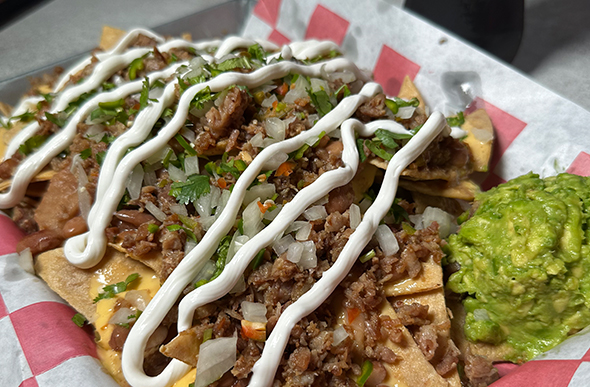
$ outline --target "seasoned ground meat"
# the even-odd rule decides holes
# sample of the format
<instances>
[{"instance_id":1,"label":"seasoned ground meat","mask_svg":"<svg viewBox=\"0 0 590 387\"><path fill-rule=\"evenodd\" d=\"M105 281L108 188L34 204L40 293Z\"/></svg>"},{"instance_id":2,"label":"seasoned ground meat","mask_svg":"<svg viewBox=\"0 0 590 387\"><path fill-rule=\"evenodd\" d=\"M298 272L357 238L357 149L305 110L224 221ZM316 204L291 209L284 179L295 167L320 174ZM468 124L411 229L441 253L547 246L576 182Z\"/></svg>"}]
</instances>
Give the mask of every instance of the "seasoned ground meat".
<instances>
[{"instance_id":1,"label":"seasoned ground meat","mask_svg":"<svg viewBox=\"0 0 590 387\"><path fill-rule=\"evenodd\" d=\"M468 349L464 355L464 361L465 363L464 368L465 374L471 387L484 387L499 379L499 375L497 369L494 368L492 362L482 356L473 354L468 347Z\"/></svg>"}]
</instances>

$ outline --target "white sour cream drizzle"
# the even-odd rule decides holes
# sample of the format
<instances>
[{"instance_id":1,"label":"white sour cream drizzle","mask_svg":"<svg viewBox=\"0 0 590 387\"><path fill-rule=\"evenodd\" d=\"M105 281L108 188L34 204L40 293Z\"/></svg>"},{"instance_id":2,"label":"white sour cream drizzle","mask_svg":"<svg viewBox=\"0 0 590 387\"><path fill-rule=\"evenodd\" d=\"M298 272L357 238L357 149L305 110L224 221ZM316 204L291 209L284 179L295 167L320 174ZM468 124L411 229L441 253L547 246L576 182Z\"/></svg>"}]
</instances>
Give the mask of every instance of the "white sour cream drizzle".
<instances>
[{"instance_id":1,"label":"white sour cream drizzle","mask_svg":"<svg viewBox=\"0 0 590 387\"><path fill-rule=\"evenodd\" d=\"M224 209L198 245L185 257L167 279L131 330L123 349L122 368L128 382L135 387L165 387L175 382L189 370L190 366L174 358L160 375L151 378L143 372L144 349L148 340L184 290L214 253L220 241L232 228L248 187L268 161L279 155L295 151L312 138L341 128L344 166L324 173L313 183L299 192L292 201L286 204L277 218L242 247L217 279L193 291L182 300L179 309L178 332L190 328L195 309L224 295L231 290L258 251L280 237L288 226L302 214L305 209L337 187L348 183L356 173L359 163L354 133L369 137L378 127L404 134L406 129L393 121L377 121L364 125L351 117L360 105L382 91L378 84L366 83L358 94L345 98L309 130L289 139L271 145L261 151L239 178ZM249 74L223 73L208 81L191 87L183 92L172 120L153 138L143 143L165 108L173 103L176 80L169 83L158 100L144 108L137 116L131 128L112 143L105 157L98 181L96 199L88 217L89 231L65 242L65 253L68 260L80 268L90 268L100 262L106 248L105 231L124 191L126 180L134 167L164 147L184 125L193 97L208 86L215 93L235 84L254 88L292 73L315 77L339 71L349 71L365 83L369 80L353 63L345 59L339 58L309 66L285 61L267 65ZM334 264L312 288L284 311L266 343L261 359L254 365L251 386L266 386L271 384L292 328L297 321L317 308L333 291L348 272L393 202L400 173L409 163L413 161L444 128L444 116L434 112L418 133L390 160L381 190ZM23 160L15 174L10 191L0 195L0 208L11 208L21 200L32 177L70 144L76 133L76 126L101 102L115 101L142 90L142 79L121 86L110 92L100 93L80 107L64 128L53 136L37 152ZM108 52L95 55L100 60L90 77L80 85L72 85L59 94L52 112L62 111L81 94L94 90L114 73L151 50L142 48L125 49L138 34L146 35L161 43L165 40L148 30L136 29L127 34L115 48ZM214 58L219 59L242 47L248 47L256 42L231 36L224 41L196 43L174 40L162 44L157 48L164 52L175 47L194 47L207 60L214 59L205 53L218 46ZM301 60L325 55L338 48L333 42L297 42L283 48L279 55L288 60L292 57ZM39 124L31 124L10 143L6 156L12 155L21 143L36 133ZM55 87L56 93L65 86L70 77L90 63L89 59L80 63L62 77ZM181 63L147 75L151 80L169 78ZM27 111L22 108L36 102L27 98L15 111ZM271 43L256 41L267 50L277 49ZM131 146L139 147L125 155ZM278 53L268 58L278 58Z\"/></svg>"}]
</instances>

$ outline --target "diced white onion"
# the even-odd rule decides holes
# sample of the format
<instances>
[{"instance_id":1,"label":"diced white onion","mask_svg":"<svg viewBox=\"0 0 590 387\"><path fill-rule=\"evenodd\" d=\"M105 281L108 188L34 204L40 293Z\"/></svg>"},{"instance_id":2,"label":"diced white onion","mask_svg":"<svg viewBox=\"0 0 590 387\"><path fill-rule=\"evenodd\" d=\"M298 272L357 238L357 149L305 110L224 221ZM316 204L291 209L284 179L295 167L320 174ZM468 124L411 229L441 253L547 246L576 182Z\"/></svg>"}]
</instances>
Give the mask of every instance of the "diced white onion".
<instances>
[{"instance_id":1,"label":"diced white onion","mask_svg":"<svg viewBox=\"0 0 590 387\"><path fill-rule=\"evenodd\" d=\"M147 203L146 201L145 207L158 221L163 222L165 221L167 217L165 213L158 207L154 204L152 202L148 201Z\"/></svg>"},{"instance_id":2,"label":"diced white onion","mask_svg":"<svg viewBox=\"0 0 590 387\"><path fill-rule=\"evenodd\" d=\"M219 204L216 210L216 216L219 216L223 211L229 200L231 193L228 189L223 189L225 190L221 190L221 195L219 200Z\"/></svg>"},{"instance_id":3,"label":"diced white onion","mask_svg":"<svg viewBox=\"0 0 590 387\"><path fill-rule=\"evenodd\" d=\"M381 224L377 229L375 233L378 242L381 249L386 256L391 256L399 251L399 245L397 240L395 236L389 227L385 224Z\"/></svg>"},{"instance_id":4,"label":"diced white onion","mask_svg":"<svg viewBox=\"0 0 590 387\"><path fill-rule=\"evenodd\" d=\"M214 186L211 186L210 190L211 191L207 194L211 196L210 203L211 208L216 208L220 203L221 191L218 187Z\"/></svg>"},{"instance_id":5,"label":"diced white onion","mask_svg":"<svg viewBox=\"0 0 590 387\"><path fill-rule=\"evenodd\" d=\"M410 106L406 106L402 107L399 107L398 111L395 115L395 117L397 117L401 119L408 119L412 117L416 109L416 107Z\"/></svg>"},{"instance_id":6,"label":"diced white onion","mask_svg":"<svg viewBox=\"0 0 590 387\"><path fill-rule=\"evenodd\" d=\"M253 147L263 147L263 138L264 138L263 134L259 132L250 139L250 142Z\"/></svg>"},{"instance_id":7,"label":"diced white onion","mask_svg":"<svg viewBox=\"0 0 590 387\"><path fill-rule=\"evenodd\" d=\"M489 321L490 319L489 315L486 309L475 309L473 312L473 314L475 321Z\"/></svg>"},{"instance_id":8,"label":"diced white onion","mask_svg":"<svg viewBox=\"0 0 590 387\"><path fill-rule=\"evenodd\" d=\"M298 89L294 88L294 89L289 90L286 94L283 100L283 102L288 103L293 103L298 99L299 99L307 97L307 93L305 89Z\"/></svg>"},{"instance_id":9,"label":"diced white onion","mask_svg":"<svg viewBox=\"0 0 590 387\"><path fill-rule=\"evenodd\" d=\"M251 203L255 198L259 198L259 200L264 201L274 196L276 192L276 188L274 184L262 183L263 184L256 185L247 190L244 196L244 203Z\"/></svg>"},{"instance_id":10,"label":"diced white onion","mask_svg":"<svg viewBox=\"0 0 590 387\"><path fill-rule=\"evenodd\" d=\"M263 215L258 205L259 198L256 198L245 208L242 214L244 234L252 238L257 234L264 228L264 224L262 222Z\"/></svg>"},{"instance_id":11,"label":"diced white onion","mask_svg":"<svg viewBox=\"0 0 590 387\"><path fill-rule=\"evenodd\" d=\"M102 140L103 136L106 132L104 131L105 127L104 125L100 124L95 124L89 126L85 134L85 137L92 140L93 141L98 143Z\"/></svg>"},{"instance_id":12,"label":"diced white onion","mask_svg":"<svg viewBox=\"0 0 590 387\"><path fill-rule=\"evenodd\" d=\"M155 186L157 183L157 176L155 172L154 166L150 164L146 164L144 167L144 176L143 181L145 186Z\"/></svg>"},{"instance_id":13,"label":"diced white onion","mask_svg":"<svg viewBox=\"0 0 590 387\"><path fill-rule=\"evenodd\" d=\"M308 122L310 126L313 126L318 119L319 121L319 115L317 114L310 114L308 117Z\"/></svg>"},{"instance_id":14,"label":"diced white onion","mask_svg":"<svg viewBox=\"0 0 590 387\"><path fill-rule=\"evenodd\" d=\"M275 219L279 214L282 209L283 206L280 204L276 204L274 209L270 209L270 208L264 213L263 218L264 219L271 220L271 221ZM265 206L266 204L268 202L265 202Z\"/></svg>"},{"instance_id":15,"label":"diced white onion","mask_svg":"<svg viewBox=\"0 0 590 387\"><path fill-rule=\"evenodd\" d=\"M246 301L241 302L242 314L245 320L252 322L266 323L267 321L266 315L267 311L265 304Z\"/></svg>"},{"instance_id":16,"label":"diced white onion","mask_svg":"<svg viewBox=\"0 0 590 387\"><path fill-rule=\"evenodd\" d=\"M172 150L168 145L165 145L164 147L156 152L146 159L146 162L150 164L155 164L163 160L168 153L168 152Z\"/></svg>"},{"instance_id":17,"label":"diced white onion","mask_svg":"<svg viewBox=\"0 0 590 387\"><path fill-rule=\"evenodd\" d=\"M270 92L271 91L276 89L277 87L277 85L273 84L266 84L262 86L258 89L266 93Z\"/></svg>"},{"instance_id":18,"label":"diced white onion","mask_svg":"<svg viewBox=\"0 0 590 387\"><path fill-rule=\"evenodd\" d=\"M271 94L268 98L266 98L261 102L261 106L267 108L272 107L273 103L277 101L277 98L275 94Z\"/></svg>"},{"instance_id":19,"label":"diced white onion","mask_svg":"<svg viewBox=\"0 0 590 387\"><path fill-rule=\"evenodd\" d=\"M129 316L137 314L136 313L136 312L129 308L121 308L115 312L108 322L110 324L124 324L133 322L137 319L134 317L130 319Z\"/></svg>"},{"instance_id":20,"label":"diced white onion","mask_svg":"<svg viewBox=\"0 0 590 387\"><path fill-rule=\"evenodd\" d=\"M239 250L246 243L247 243L250 238L246 235L241 235L237 231L232 238L230 245L228 249L226 261L226 264L230 262L231 260Z\"/></svg>"},{"instance_id":21,"label":"diced white onion","mask_svg":"<svg viewBox=\"0 0 590 387\"><path fill-rule=\"evenodd\" d=\"M80 212L82 217L87 221L88 219L88 215L91 209L91 201L92 199L89 193L85 187L82 187L78 189L78 197Z\"/></svg>"},{"instance_id":22,"label":"diced white onion","mask_svg":"<svg viewBox=\"0 0 590 387\"><path fill-rule=\"evenodd\" d=\"M207 231L214 223L216 219L216 217L212 215L205 215L207 216L202 216L199 218L199 222L204 230Z\"/></svg>"},{"instance_id":23,"label":"diced white onion","mask_svg":"<svg viewBox=\"0 0 590 387\"><path fill-rule=\"evenodd\" d=\"M199 109L196 107L191 108L188 112L198 118L200 118L205 117L206 113L214 106L214 102L212 101L207 101L203 104L203 108Z\"/></svg>"},{"instance_id":24,"label":"diced white onion","mask_svg":"<svg viewBox=\"0 0 590 387\"><path fill-rule=\"evenodd\" d=\"M328 82L322 79L316 78L311 78L311 86L312 92L316 93L317 92L323 90L327 92L329 94L331 89L330 88Z\"/></svg>"},{"instance_id":25,"label":"diced white onion","mask_svg":"<svg viewBox=\"0 0 590 387\"><path fill-rule=\"evenodd\" d=\"M294 238L289 234L288 234L273 243L272 247L275 253L279 256L288 250L289 246L295 242Z\"/></svg>"},{"instance_id":26,"label":"diced white onion","mask_svg":"<svg viewBox=\"0 0 590 387\"><path fill-rule=\"evenodd\" d=\"M265 148L270 146L278 142L279 141L269 137L267 137L262 140L262 147Z\"/></svg>"},{"instance_id":27,"label":"diced white onion","mask_svg":"<svg viewBox=\"0 0 590 387\"><path fill-rule=\"evenodd\" d=\"M340 139L342 137L341 134L341 130L339 129L335 129L329 133L329 135L331 138Z\"/></svg>"},{"instance_id":28,"label":"diced white onion","mask_svg":"<svg viewBox=\"0 0 590 387\"><path fill-rule=\"evenodd\" d=\"M361 213L360 208L357 204L352 204L349 209L349 220L350 226L352 229L356 229L360 223L361 221Z\"/></svg>"},{"instance_id":29,"label":"diced white onion","mask_svg":"<svg viewBox=\"0 0 590 387\"><path fill-rule=\"evenodd\" d=\"M132 171L126 183L126 187L132 200L136 200L139 199L141 193L142 183L144 179L144 171L141 164L137 164Z\"/></svg>"},{"instance_id":30,"label":"diced white onion","mask_svg":"<svg viewBox=\"0 0 590 387\"><path fill-rule=\"evenodd\" d=\"M293 242L295 243L290 244L287 251L287 260L288 260L294 263L298 263L301 259L303 253L303 249L304 247L302 243L298 242Z\"/></svg>"},{"instance_id":31,"label":"diced white onion","mask_svg":"<svg viewBox=\"0 0 590 387\"><path fill-rule=\"evenodd\" d=\"M439 234L441 238L445 238L458 229L456 224L455 219L452 215L438 208L434 207L426 207L423 213L423 225L426 229L434 220L438 223L439 227Z\"/></svg>"},{"instance_id":32,"label":"diced white onion","mask_svg":"<svg viewBox=\"0 0 590 387\"><path fill-rule=\"evenodd\" d=\"M263 170L275 170L283 163L288 160L289 157L287 153L282 152L278 152L272 156L266 161L262 167Z\"/></svg>"},{"instance_id":33,"label":"diced white onion","mask_svg":"<svg viewBox=\"0 0 590 387\"><path fill-rule=\"evenodd\" d=\"M151 298L148 291L144 289L140 290L134 290L129 290L125 295L125 300L129 301L133 307L139 310L144 311Z\"/></svg>"},{"instance_id":34,"label":"diced white onion","mask_svg":"<svg viewBox=\"0 0 590 387\"><path fill-rule=\"evenodd\" d=\"M364 214L372 204L372 202L371 200L367 198L363 198L359 204L359 207L362 213Z\"/></svg>"},{"instance_id":35,"label":"diced white onion","mask_svg":"<svg viewBox=\"0 0 590 387\"><path fill-rule=\"evenodd\" d=\"M267 135L278 141L281 141L285 139L285 124L280 118L272 117L265 120L264 124Z\"/></svg>"},{"instance_id":36,"label":"diced white onion","mask_svg":"<svg viewBox=\"0 0 590 387\"><path fill-rule=\"evenodd\" d=\"M210 193L208 193L198 198L194 204L197 211L200 216L203 217L211 215L212 206L211 205L211 197Z\"/></svg>"},{"instance_id":37,"label":"diced white onion","mask_svg":"<svg viewBox=\"0 0 590 387\"><path fill-rule=\"evenodd\" d=\"M28 273L34 275L35 273L33 262L33 257L30 248L27 248L22 251L19 254L18 262L20 267Z\"/></svg>"},{"instance_id":38,"label":"diced white onion","mask_svg":"<svg viewBox=\"0 0 590 387\"><path fill-rule=\"evenodd\" d=\"M188 216L188 213L185 205L181 203L178 204L170 205L170 211L174 213L179 215Z\"/></svg>"},{"instance_id":39,"label":"diced white onion","mask_svg":"<svg viewBox=\"0 0 590 387\"><path fill-rule=\"evenodd\" d=\"M423 215L421 214L417 214L415 215L409 215L409 220L413 223L414 227L416 230L420 230L424 228L423 223Z\"/></svg>"},{"instance_id":40,"label":"diced white onion","mask_svg":"<svg viewBox=\"0 0 590 387\"><path fill-rule=\"evenodd\" d=\"M208 280L212 277L216 270L216 263L211 260L207 260L204 265L199 272L192 282L193 286L198 282L204 280Z\"/></svg>"},{"instance_id":41,"label":"diced white onion","mask_svg":"<svg viewBox=\"0 0 590 387\"><path fill-rule=\"evenodd\" d=\"M474 128L471 131L474 137L474 138L483 143L486 143L491 141L495 138L492 132L484 129Z\"/></svg>"},{"instance_id":42,"label":"diced white onion","mask_svg":"<svg viewBox=\"0 0 590 387\"><path fill-rule=\"evenodd\" d=\"M171 164L168 166L168 170L170 178L175 181L185 182L186 180L186 174L180 169Z\"/></svg>"},{"instance_id":43,"label":"diced white onion","mask_svg":"<svg viewBox=\"0 0 590 387\"><path fill-rule=\"evenodd\" d=\"M453 126L451 129L450 136L455 139L460 139L468 135L468 132L458 127Z\"/></svg>"},{"instance_id":44,"label":"diced white onion","mask_svg":"<svg viewBox=\"0 0 590 387\"><path fill-rule=\"evenodd\" d=\"M348 333L345 328L341 325L333 331L333 341L332 346L337 346L347 338L349 337Z\"/></svg>"},{"instance_id":45,"label":"diced white onion","mask_svg":"<svg viewBox=\"0 0 590 387\"><path fill-rule=\"evenodd\" d=\"M334 81L338 79L345 83L351 83L355 81L356 77L354 73L350 71L346 71L338 72L328 73L328 78L330 81Z\"/></svg>"},{"instance_id":46,"label":"diced white onion","mask_svg":"<svg viewBox=\"0 0 590 387\"><path fill-rule=\"evenodd\" d=\"M229 89L226 89L222 91L215 100L214 103L216 107L220 107L225 99L229 91Z\"/></svg>"},{"instance_id":47,"label":"diced white onion","mask_svg":"<svg viewBox=\"0 0 590 387\"><path fill-rule=\"evenodd\" d=\"M185 255L186 255L196 247L197 244L198 243L190 238L188 238L185 243L184 251Z\"/></svg>"},{"instance_id":48,"label":"diced white onion","mask_svg":"<svg viewBox=\"0 0 590 387\"><path fill-rule=\"evenodd\" d=\"M296 231L300 229L306 225L307 224L309 224L309 222L303 221L295 221L291 223L290 224L285 231L285 234L288 234L294 231Z\"/></svg>"},{"instance_id":49,"label":"diced white onion","mask_svg":"<svg viewBox=\"0 0 590 387\"><path fill-rule=\"evenodd\" d=\"M233 337L223 337L206 341L200 345L197 366L196 377L194 387L205 387L222 377L225 373L233 367L236 361L237 341L237 336Z\"/></svg>"},{"instance_id":50,"label":"diced white onion","mask_svg":"<svg viewBox=\"0 0 590 387\"><path fill-rule=\"evenodd\" d=\"M196 137L196 135L194 131L186 127L183 127L180 131L180 133L183 137L187 139L189 143L193 143L195 141Z\"/></svg>"},{"instance_id":51,"label":"diced white onion","mask_svg":"<svg viewBox=\"0 0 590 387\"><path fill-rule=\"evenodd\" d=\"M318 206L313 206L304 211L303 215L307 220L312 221L321 219L325 219L328 215L324 206L320 205Z\"/></svg>"},{"instance_id":52,"label":"diced white onion","mask_svg":"<svg viewBox=\"0 0 590 387\"><path fill-rule=\"evenodd\" d=\"M229 292L231 294L239 294L245 291L246 289L246 285L244 277L244 275L241 275L238 279L238 280L234 286Z\"/></svg>"},{"instance_id":53,"label":"diced white onion","mask_svg":"<svg viewBox=\"0 0 590 387\"><path fill-rule=\"evenodd\" d=\"M326 195L324 196L313 203L314 206L318 206L326 204L329 202L329 195Z\"/></svg>"},{"instance_id":54,"label":"diced white onion","mask_svg":"<svg viewBox=\"0 0 590 387\"><path fill-rule=\"evenodd\" d=\"M303 270L313 268L317 266L317 260L315 243L312 241L307 241L305 242L301 242L303 246L303 251L302 256L298 264L299 268Z\"/></svg>"},{"instance_id":55,"label":"diced white onion","mask_svg":"<svg viewBox=\"0 0 590 387\"><path fill-rule=\"evenodd\" d=\"M307 222L305 222L306 224L301 227L297 232L295 238L296 240L300 241L304 241L308 239L311 232L312 227L311 223Z\"/></svg>"},{"instance_id":56,"label":"diced white onion","mask_svg":"<svg viewBox=\"0 0 590 387\"><path fill-rule=\"evenodd\" d=\"M198 156L188 156L190 157L186 157L184 163L186 177L194 174L198 174L200 173L199 166L199 160Z\"/></svg>"}]
</instances>

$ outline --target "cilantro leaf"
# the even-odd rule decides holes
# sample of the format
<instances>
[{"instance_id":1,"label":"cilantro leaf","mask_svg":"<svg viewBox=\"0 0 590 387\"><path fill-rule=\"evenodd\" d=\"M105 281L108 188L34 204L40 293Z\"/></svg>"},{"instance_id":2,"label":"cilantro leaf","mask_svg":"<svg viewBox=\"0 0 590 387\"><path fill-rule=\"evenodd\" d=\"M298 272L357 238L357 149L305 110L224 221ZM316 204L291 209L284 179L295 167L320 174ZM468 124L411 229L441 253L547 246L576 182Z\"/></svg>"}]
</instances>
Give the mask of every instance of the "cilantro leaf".
<instances>
[{"instance_id":1,"label":"cilantro leaf","mask_svg":"<svg viewBox=\"0 0 590 387\"><path fill-rule=\"evenodd\" d=\"M227 258L227 255L232 237L228 235L221 239L215 254L213 258L217 257L216 262L216 269L213 275L210 279L204 279L199 281L195 284L195 288L203 285L217 278L221 274L225 267Z\"/></svg>"},{"instance_id":2,"label":"cilantro leaf","mask_svg":"<svg viewBox=\"0 0 590 387\"><path fill-rule=\"evenodd\" d=\"M152 234L157 232L159 230L159 226L157 224L151 223L152 224L148 224L148 232L152 233Z\"/></svg>"},{"instance_id":3,"label":"cilantro leaf","mask_svg":"<svg viewBox=\"0 0 590 387\"><path fill-rule=\"evenodd\" d=\"M339 92L343 92L343 98L345 98L351 95L351 92L347 84L343 84L335 93L336 97L337 96L341 93Z\"/></svg>"},{"instance_id":4,"label":"cilantro leaf","mask_svg":"<svg viewBox=\"0 0 590 387\"><path fill-rule=\"evenodd\" d=\"M10 119L15 120L19 120L24 123L29 122L34 119L35 115L34 113L30 112L27 109L27 111L21 114L22 115L15 116Z\"/></svg>"},{"instance_id":5,"label":"cilantro leaf","mask_svg":"<svg viewBox=\"0 0 590 387\"><path fill-rule=\"evenodd\" d=\"M71 320L79 327L82 328L85 324L87 320L86 319L81 313L76 313L72 318Z\"/></svg>"},{"instance_id":6,"label":"cilantro leaf","mask_svg":"<svg viewBox=\"0 0 590 387\"><path fill-rule=\"evenodd\" d=\"M359 153L360 161L363 162L367 159L367 157L364 150L364 139L359 138L358 140L357 138L357 148Z\"/></svg>"},{"instance_id":7,"label":"cilantro leaf","mask_svg":"<svg viewBox=\"0 0 590 387\"><path fill-rule=\"evenodd\" d=\"M195 96L191 102L191 107L194 107L198 109L203 109L204 107L205 102L212 100L214 96L215 95L211 93L211 90L209 86L208 86L198 92Z\"/></svg>"},{"instance_id":8,"label":"cilantro leaf","mask_svg":"<svg viewBox=\"0 0 590 387\"><path fill-rule=\"evenodd\" d=\"M86 148L80 152L80 156L82 160L86 160L87 159L92 155L91 148Z\"/></svg>"},{"instance_id":9,"label":"cilantro leaf","mask_svg":"<svg viewBox=\"0 0 590 387\"><path fill-rule=\"evenodd\" d=\"M103 82L102 86L102 90L105 91L107 91L116 88L116 85L114 83L104 82Z\"/></svg>"},{"instance_id":10,"label":"cilantro leaf","mask_svg":"<svg viewBox=\"0 0 590 387\"><path fill-rule=\"evenodd\" d=\"M459 127L465 123L464 114L463 112L459 112L455 117L450 117L446 118L447 124L452 127Z\"/></svg>"},{"instance_id":11,"label":"cilantro leaf","mask_svg":"<svg viewBox=\"0 0 590 387\"><path fill-rule=\"evenodd\" d=\"M45 112L46 119L50 122L55 124L56 125L61 128L65 125L66 119L67 118L60 117L62 116L58 114L54 114L47 112Z\"/></svg>"},{"instance_id":12,"label":"cilantro leaf","mask_svg":"<svg viewBox=\"0 0 590 387\"><path fill-rule=\"evenodd\" d=\"M393 156L393 155L382 148L380 147L381 143L369 140L365 140L364 144L369 150L377 156L385 160L386 160L390 161Z\"/></svg>"},{"instance_id":13,"label":"cilantro leaf","mask_svg":"<svg viewBox=\"0 0 590 387\"><path fill-rule=\"evenodd\" d=\"M392 149L397 149L399 146L395 140L409 139L412 138L412 134L401 134L395 133L382 129L377 129L375 132L376 137L380 140L385 147Z\"/></svg>"},{"instance_id":14,"label":"cilantro leaf","mask_svg":"<svg viewBox=\"0 0 590 387\"><path fill-rule=\"evenodd\" d=\"M195 242L197 242L197 240L196 236L193 231L185 227L181 226L177 224L173 224L166 227L170 231L175 231L184 230L188 237L194 241Z\"/></svg>"},{"instance_id":15,"label":"cilantro leaf","mask_svg":"<svg viewBox=\"0 0 590 387\"><path fill-rule=\"evenodd\" d=\"M98 296L92 300L96 303L101 300L104 299L114 298L116 294L126 291L129 285L134 281L140 277L138 273L133 273L127 277L124 281L109 285L103 287L103 292L98 294Z\"/></svg>"},{"instance_id":16,"label":"cilantro leaf","mask_svg":"<svg viewBox=\"0 0 590 387\"><path fill-rule=\"evenodd\" d=\"M42 146L48 137L49 136L41 135L35 135L28 139L22 144L19 146L19 150L23 155L27 155Z\"/></svg>"},{"instance_id":17,"label":"cilantro leaf","mask_svg":"<svg viewBox=\"0 0 590 387\"><path fill-rule=\"evenodd\" d=\"M263 63L267 62L266 61L266 53L264 49L258 44L255 44L249 47L248 48L248 52L252 58L258 60Z\"/></svg>"},{"instance_id":18,"label":"cilantro leaf","mask_svg":"<svg viewBox=\"0 0 590 387\"><path fill-rule=\"evenodd\" d=\"M190 156L197 156L197 152L193 149L183 136L179 134L178 133L175 137L175 138L181 146L185 149L186 153Z\"/></svg>"},{"instance_id":19,"label":"cilantro leaf","mask_svg":"<svg viewBox=\"0 0 590 387\"><path fill-rule=\"evenodd\" d=\"M240 57L232 58L226 60L220 63L210 65L213 70L217 70L219 72L224 72L232 70L238 68L247 69L251 69L252 66L248 58L244 56Z\"/></svg>"},{"instance_id":20,"label":"cilantro leaf","mask_svg":"<svg viewBox=\"0 0 590 387\"><path fill-rule=\"evenodd\" d=\"M210 192L209 176L203 175L196 175L196 174L188 177L186 182L176 182L171 185L170 195L176 198L179 203L186 204L196 201L201 196Z\"/></svg>"},{"instance_id":21,"label":"cilantro leaf","mask_svg":"<svg viewBox=\"0 0 590 387\"><path fill-rule=\"evenodd\" d=\"M106 155L106 151L101 151L96 154L96 160L99 165L103 165L102 164Z\"/></svg>"},{"instance_id":22,"label":"cilantro leaf","mask_svg":"<svg viewBox=\"0 0 590 387\"><path fill-rule=\"evenodd\" d=\"M310 98L313 105L314 105L320 116L320 117L325 115L333 109L333 105L331 104L329 96L325 90L321 90L315 93L310 89L308 89L307 92Z\"/></svg>"}]
</instances>

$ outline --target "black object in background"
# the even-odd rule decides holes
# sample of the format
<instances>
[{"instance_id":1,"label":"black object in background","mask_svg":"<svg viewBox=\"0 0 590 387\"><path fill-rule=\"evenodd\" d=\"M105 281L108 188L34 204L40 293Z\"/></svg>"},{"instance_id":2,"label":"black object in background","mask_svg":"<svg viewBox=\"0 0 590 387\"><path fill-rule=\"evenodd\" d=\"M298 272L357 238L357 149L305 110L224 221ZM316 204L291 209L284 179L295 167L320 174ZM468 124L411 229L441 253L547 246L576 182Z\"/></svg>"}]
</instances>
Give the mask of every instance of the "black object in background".
<instances>
[{"instance_id":1,"label":"black object in background","mask_svg":"<svg viewBox=\"0 0 590 387\"><path fill-rule=\"evenodd\" d=\"M406 0L404 7L427 18L507 62L511 62L516 55L522 38L524 21L524 0Z\"/></svg>"},{"instance_id":2,"label":"black object in background","mask_svg":"<svg viewBox=\"0 0 590 387\"><path fill-rule=\"evenodd\" d=\"M8 23L14 21L19 16L31 8L37 5L46 1L47 0L0 0L0 29L5 27Z\"/></svg>"}]
</instances>

